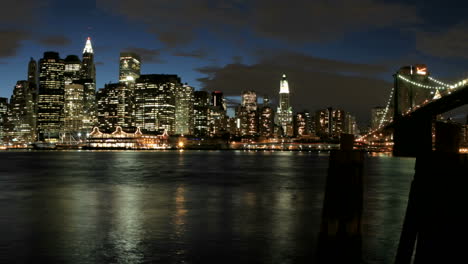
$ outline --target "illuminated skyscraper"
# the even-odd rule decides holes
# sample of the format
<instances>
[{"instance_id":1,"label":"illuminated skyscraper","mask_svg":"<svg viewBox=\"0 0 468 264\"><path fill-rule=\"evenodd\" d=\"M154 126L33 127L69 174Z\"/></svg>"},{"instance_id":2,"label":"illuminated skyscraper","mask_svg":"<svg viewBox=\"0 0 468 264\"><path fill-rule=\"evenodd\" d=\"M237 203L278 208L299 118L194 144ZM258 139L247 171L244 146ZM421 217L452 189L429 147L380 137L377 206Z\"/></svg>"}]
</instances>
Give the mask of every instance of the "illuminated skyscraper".
<instances>
[{"instance_id":1,"label":"illuminated skyscraper","mask_svg":"<svg viewBox=\"0 0 468 264\"><path fill-rule=\"evenodd\" d=\"M77 134L84 130L83 123L85 118L84 105L84 86L81 84L75 83L65 84L64 109L64 121L63 128L64 132L72 134Z\"/></svg>"},{"instance_id":2,"label":"illuminated skyscraper","mask_svg":"<svg viewBox=\"0 0 468 264\"><path fill-rule=\"evenodd\" d=\"M35 103L36 91L34 87L29 87L29 82L24 80L25 81L18 81L14 88L8 109L7 116L7 121L5 125L5 129L6 141L21 143L27 143L34 142L36 137L35 128Z\"/></svg>"},{"instance_id":3,"label":"illuminated skyscraper","mask_svg":"<svg viewBox=\"0 0 468 264\"><path fill-rule=\"evenodd\" d=\"M208 121L209 117L209 97L207 91L195 91L194 94L194 135L203 137L208 135L209 131L209 125Z\"/></svg>"},{"instance_id":4,"label":"illuminated skyscraper","mask_svg":"<svg viewBox=\"0 0 468 264\"><path fill-rule=\"evenodd\" d=\"M141 61L141 60L140 56L134 53L130 52L122 52L120 53L119 76L119 81L123 83L132 84L140 77Z\"/></svg>"},{"instance_id":5,"label":"illuminated skyscraper","mask_svg":"<svg viewBox=\"0 0 468 264\"><path fill-rule=\"evenodd\" d=\"M316 126L315 127L317 135L323 138L339 138L340 134L346 132L345 120L346 116L345 111L331 108L321 110L317 111L315 117Z\"/></svg>"},{"instance_id":6,"label":"illuminated skyscraper","mask_svg":"<svg viewBox=\"0 0 468 264\"><path fill-rule=\"evenodd\" d=\"M176 94L175 123L175 133L181 135L189 135L193 133L193 117L194 111L193 113L194 99L194 88L187 85L177 86Z\"/></svg>"},{"instance_id":7,"label":"illuminated skyscraper","mask_svg":"<svg viewBox=\"0 0 468 264\"><path fill-rule=\"evenodd\" d=\"M88 36L83 52L83 56L81 70L81 79L92 79L95 84L96 82L96 71L94 61L94 53L91 42L91 38L89 37Z\"/></svg>"},{"instance_id":8,"label":"illuminated skyscraper","mask_svg":"<svg viewBox=\"0 0 468 264\"><path fill-rule=\"evenodd\" d=\"M257 111L257 96L255 92L253 91L245 91L243 92L242 93L242 106L246 108L246 111L250 112L253 111Z\"/></svg>"},{"instance_id":9,"label":"illuminated skyscraper","mask_svg":"<svg viewBox=\"0 0 468 264\"><path fill-rule=\"evenodd\" d=\"M0 142L2 142L3 144L4 134L5 124L7 121L8 101L8 99L3 97L0 97Z\"/></svg>"},{"instance_id":10,"label":"illuminated skyscraper","mask_svg":"<svg viewBox=\"0 0 468 264\"><path fill-rule=\"evenodd\" d=\"M99 90L96 95L97 105L97 118L99 129L104 132L111 132L115 131L115 127L119 126L128 131L134 129L133 116L134 112L133 91L126 84L120 83L114 83L110 84L106 84L105 87Z\"/></svg>"},{"instance_id":11,"label":"illuminated skyscraper","mask_svg":"<svg viewBox=\"0 0 468 264\"><path fill-rule=\"evenodd\" d=\"M65 66L64 62L60 57L58 52L45 52L43 57L39 62L39 85L38 106L37 127L39 136L39 140L49 141L53 142L58 140L60 131L62 127L63 119L64 93L64 74Z\"/></svg>"},{"instance_id":12,"label":"illuminated skyscraper","mask_svg":"<svg viewBox=\"0 0 468 264\"><path fill-rule=\"evenodd\" d=\"M176 91L179 90L182 85L181 80L177 75L153 74L146 75L141 75L136 81L134 90L135 92L135 125L145 132L160 132L165 130L170 134L175 134L176 125L175 121L176 107Z\"/></svg>"},{"instance_id":13,"label":"illuminated skyscraper","mask_svg":"<svg viewBox=\"0 0 468 264\"><path fill-rule=\"evenodd\" d=\"M211 95L211 105L215 107L217 107L224 110L227 110L226 107L223 96L223 93L220 91L213 91Z\"/></svg>"},{"instance_id":14,"label":"illuminated skyscraper","mask_svg":"<svg viewBox=\"0 0 468 264\"><path fill-rule=\"evenodd\" d=\"M259 131L260 135L266 137L272 137L274 134L274 112L270 105L269 100L266 96L263 99L263 104L260 110Z\"/></svg>"},{"instance_id":15,"label":"illuminated skyscraper","mask_svg":"<svg viewBox=\"0 0 468 264\"><path fill-rule=\"evenodd\" d=\"M96 115L97 117L96 94L96 70L94 62L94 51L91 43L91 39L92 38L88 37L83 51L83 57L81 67L81 79L75 83L83 85L83 125L82 129L88 132L97 124Z\"/></svg>"},{"instance_id":16,"label":"illuminated skyscraper","mask_svg":"<svg viewBox=\"0 0 468 264\"><path fill-rule=\"evenodd\" d=\"M65 81L65 85L70 84L79 80L82 79L82 74L81 69L82 65L80 59L75 55L70 55L65 58L64 63L65 61L65 70L64 75Z\"/></svg>"},{"instance_id":17,"label":"illuminated skyscraper","mask_svg":"<svg viewBox=\"0 0 468 264\"><path fill-rule=\"evenodd\" d=\"M276 124L281 127L283 131L283 135L288 136L293 136L293 115L292 108L290 105L290 96L289 85L285 74L284 73L280 82L279 105L277 110L276 119Z\"/></svg>"}]
</instances>

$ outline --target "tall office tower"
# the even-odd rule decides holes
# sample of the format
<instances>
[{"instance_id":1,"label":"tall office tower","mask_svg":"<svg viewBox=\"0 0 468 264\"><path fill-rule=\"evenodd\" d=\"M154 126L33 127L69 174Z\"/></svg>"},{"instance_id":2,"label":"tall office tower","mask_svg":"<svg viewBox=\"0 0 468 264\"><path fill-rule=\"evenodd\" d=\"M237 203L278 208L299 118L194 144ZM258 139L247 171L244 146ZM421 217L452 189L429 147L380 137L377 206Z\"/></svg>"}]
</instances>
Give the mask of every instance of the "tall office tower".
<instances>
[{"instance_id":1,"label":"tall office tower","mask_svg":"<svg viewBox=\"0 0 468 264\"><path fill-rule=\"evenodd\" d=\"M106 84L104 88L98 90L96 95L97 107L97 121L100 131L111 132L115 131L115 127L118 126L122 127L126 131L130 131L134 129L133 114L134 116L134 102L133 89L130 89L125 83L109 83L111 84Z\"/></svg>"},{"instance_id":2,"label":"tall office tower","mask_svg":"<svg viewBox=\"0 0 468 264\"><path fill-rule=\"evenodd\" d=\"M35 99L36 91L34 87L29 87L29 82L25 80L23 81L18 81L14 88L13 93L8 106L7 121L5 124L5 131L6 141L21 143L21 144L34 142L36 137L35 128Z\"/></svg>"},{"instance_id":3,"label":"tall office tower","mask_svg":"<svg viewBox=\"0 0 468 264\"><path fill-rule=\"evenodd\" d=\"M317 135L323 138L339 138L340 134L345 132L345 111L331 108L321 110L317 111L315 116L316 130Z\"/></svg>"},{"instance_id":4,"label":"tall office tower","mask_svg":"<svg viewBox=\"0 0 468 264\"><path fill-rule=\"evenodd\" d=\"M61 132L63 120L64 92L64 74L65 66L64 62L60 57L58 52L45 52L43 57L39 62L39 86L37 124L38 139L42 141L54 142L58 141L60 131Z\"/></svg>"},{"instance_id":5,"label":"tall office tower","mask_svg":"<svg viewBox=\"0 0 468 264\"><path fill-rule=\"evenodd\" d=\"M379 106L371 109L371 129L373 130L379 128L380 124L383 124L386 120L386 119L382 121L383 118L385 118L385 107L381 107Z\"/></svg>"},{"instance_id":6,"label":"tall office tower","mask_svg":"<svg viewBox=\"0 0 468 264\"><path fill-rule=\"evenodd\" d=\"M242 102L241 109L239 109L239 114L241 114L241 123L242 121L241 128L242 126L241 133L243 135L256 135L258 132L258 115L257 108L258 110L257 101L257 94L253 91L244 91L241 96Z\"/></svg>"},{"instance_id":7,"label":"tall office tower","mask_svg":"<svg viewBox=\"0 0 468 264\"><path fill-rule=\"evenodd\" d=\"M83 112L82 116L83 120L82 125L82 132L90 132L93 127L97 125L97 110L96 89L96 85L92 79L82 79L76 82L76 83L83 86Z\"/></svg>"},{"instance_id":8,"label":"tall office tower","mask_svg":"<svg viewBox=\"0 0 468 264\"><path fill-rule=\"evenodd\" d=\"M305 118L306 120L307 128L306 128L310 136L315 134L315 127L313 119L313 117L309 111L304 111Z\"/></svg>"},{"instance_id":9,"label":"tall office tower","mask_svg":"<svg viewBox=\"0 0 468 264\"><path fill-rule=\"evenodd\" d=\"M91 42L91 38L89 37L88 36L83 52L83 56L81 70L81 79L92 79L95 84L96 82L96 71L94 61L94 53Z\"/></svg>"},{"instance_id":10,"label":"tall office tower","mask_svg":"<svg viewBox=\"0 0 468 264\"><path fill-rule=\"evenodd\" d=\"M242 106L246 108L246 111L250 112L251 111L257 111L257 96L255 92L253 91L243 91L242 94Z\"/></svg>"},{"instance_id":11,"label":"tall office tower","mask_svg":"<svg viewBox=\"0 0 468 264\"><path fill-rule=\"evenodd\" d=\"M280 82L279 105L277 110L276 119L276 124L282 128L284 136L293 136L293 125L292 127L293 120L293 116L292 107L290 106L290 102L289 85L285 74L284 73Z\"/></svg>"},{"instance_id":12,"label":"tall office tower","mask_svg":"<svg viewBox=\"0 0 468 264\"><path fill-rule=\"evenodd\" d=\"M132 84L140 77L141 64L141 60L140 56L134 53L130 52L122 52L120 53L119 76L119 81L123 83Z\"/></svg>"},{"instance_id":13,"label":"tall office tower","mask_svg":"<svg viewBox=\"0 0 468 264\"><path fill-rule=\"evenodd\" d=\"M32 58L31 58L29 63L28 64L28 78L29 86L32 90L33 89L37 90L38 76L38 72L37 65L36 61Z\"/></svg>"},{"instance_id":14,"label":"tall office tower","mask_svg":"<svg viewBox=\"0 0 468 264\"><path fill-rule=\"evenodd\" d=\"M82 77L81 67L82 65L80 60L78 56L74 55L68 55L65 59L64 61L65 65L64 80L65 78L65 85L71 84L71 83L79 81Z\"/></svg>"},{"instance_id":15,"label":"tall office tower","mask_svg":"<svg viewBox=\"0 0 468 264\"><path fill-rule=\"evenodd\" d=\"M7 121L8 102L8 99L3 97L0 97L0 142L4 143L3 142L4 136L4 132L3 132L5 128L4 126Z\"/></svg>"},{"instance_id":16,"label":"tall office tower","mask_svg":"<svg viewBox=\"0 0 468 264\"><path fill-rule=\"evenodd\" d=\"M294 115L294 136L299 137L303 136L310 135L310 128L309 130L310 125L309 123L310 121L306 113L309 113L306 111L302 112L299 112Z\"/></svg>"},{"instance_id":17,"label":"tall office tower","mask_svg":"<svg viewBox=\"0 0 468 264\"><path fill-rule=\"evenodd\" d=\"M157 132L166 131L170 134L175 134L176 92L182 86L181 79L176 75L149 74L147 75L142 75L136 80L134 88L135 94L135 125L144 131L149 132Z\"/></svg>"},{"instance_id":18,"label":"tall office tower","mask_svg":"<svg viewBox=\"0 0 468 264\"><path fill-rule=\"evenodd\" d=\"M226 107L226 105L223 97L223 93L220 91L215 91L211 93L211 106L212 106L216 107L220 109L227 110Z\"/></svg>"},{"instance_id":19,"label":"tall office tower","mask_svg":"<svg viewBox=\"0 0 468 264\"><path fill-rule=\"evenodd\" d=\"M85 118L84 105L84 85L77 83L71 83L65 85L64 107L64 118L63 131L72 135L75 135L81 132L88 132L83 127L83 123Z\"/></svg>"},{"instance_id":20,"label":"tall office tower","mask_svg":"<svg viewBox=\"0 0 468 264\"><path fill-rule=\"evenodd\" d=\"M435 94L431 94L431 90L420 87L411 83L419 83L425 85L432 85L429 78L429 73L426 65L422 64L415 64L417 65L405 66L403 67L394 75L395 81L394 85L395 89L395 99L397 102L397 106L392 105L394 110L394 116L398 117L417 106L424 102L425 100L429 100L433 98ZM391 103L394 104L394 101Z\"/></svg>"},{"instance_id":21,"label":"tall office tower","mask_svg":"<svg viewBox=\"0 0 468 264\"><path fill-rule=\"evenodd\" d=\"M260 135L268 138L274 136L274 112L270 104L269 98L265 97L264 95L262 107L260 109L259 131Z\"/></svg>"},{"instance_id":22,"label":"tall office tower","mask_svg":"<svg viewBox=\"0 0 468 264\"><path fill-rule=\"evenodd\" d=\"M208 123L209 129L209 135L213 137L216 136L221 136L222 134L227 132L227 120L226 105L223 97L223 93L220 91L215 91L211 93L211 101L210 99L211 104L209 107Z\"/></svg>"},{"instance_id":23,"label":"tall office tower","mask_svg":"<svg viewBox=\"0 0 468 264\"><path fill-rule=\"evenodd\" d=\"M194 88L190 86L186 85L177 86L175 97L175 134L184 135L191 135L193 132L193 118L194 92Z\"/></svg>"},{"instance_id":24,"label":"tall office tower","mask_svg":"<svg viewBox=\"0 0 468 264\"><path fill-rule=\"evenodd\" d=\"M350 114L351 113L346 113L345 116L345 128L343 132L349 134L357 135L359 134L359 130L357 124L356 117Z\"/></svg>"},{"instance_id":25,"label":"tall office tower","mask_svg":"<svg viewBox=\"0 0 468 264\"><path fill-rule=\"evenodd\" d=\"M208 122L209 110L209 97L207 91L195 91L194 94L194 135L200 137L207 136L209 132Z\"/></svg>"}]
</instances>

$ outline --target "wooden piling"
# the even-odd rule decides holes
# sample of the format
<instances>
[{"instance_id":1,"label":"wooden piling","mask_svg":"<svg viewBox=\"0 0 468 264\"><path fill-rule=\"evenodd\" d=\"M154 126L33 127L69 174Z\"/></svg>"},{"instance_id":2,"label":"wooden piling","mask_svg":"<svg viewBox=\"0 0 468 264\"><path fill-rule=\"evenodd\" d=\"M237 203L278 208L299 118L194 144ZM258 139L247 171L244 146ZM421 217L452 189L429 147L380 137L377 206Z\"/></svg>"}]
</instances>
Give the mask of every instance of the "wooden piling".
<instances>
[{"instance_id":1,"label":"wooden piling","mask_svg":"<svg viewBox=\"0 0 468 264\"><path fill-rule=\"evenodd\" d=\"M341 149L330 153L329 167L322 213L322 222L319 236L318 251L318 263L360 263L362 247L361 222L363 198L363 176L364 152L353 151L354 135L341 134Z\"/></svg>"},{"instance_id":2,"label":"wooden piling","mask_svg":"<svg viewBox=\"0 0 468 264\"><path fill-rule=\"evenodd\" d=\"M395 263L411 263L412 256L416 247L414 263L464 263L468 261L465 252L465 239L468 234L466 226L468 222L465 211L468 204L468 156L459 154L460 128L457 124L436 122L436 138L435 151L418 156L416 161L415 174L410 193L409 201Z\"/></svg>"}]
</instances>

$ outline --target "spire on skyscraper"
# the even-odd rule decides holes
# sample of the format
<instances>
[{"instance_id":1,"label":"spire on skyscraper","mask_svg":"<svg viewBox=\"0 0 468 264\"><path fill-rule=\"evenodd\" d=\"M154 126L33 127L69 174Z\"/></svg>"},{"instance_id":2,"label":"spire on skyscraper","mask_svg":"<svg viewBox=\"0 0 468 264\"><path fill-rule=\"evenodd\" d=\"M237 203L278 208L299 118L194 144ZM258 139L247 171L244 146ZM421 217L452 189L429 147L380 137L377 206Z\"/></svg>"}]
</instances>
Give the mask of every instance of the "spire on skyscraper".
<instances>
[{"instance_id":1,"label":"spire on skyscraper","mask_svg":"<svg viewBox=\"0 0 468 264\"><path fill-rule=\"evenodd\" d=\"M88 37L86 42L84 50L83 49L83 54L86 53L93 53L93 50L91 42L91 38L89 37Z\"/></svg>"},{"instance_id":2,"label":"spire on skyscraper","mask_svg":"<svg viewBox=\"0 0 468 264\"><path fill-rule=\"evenodd\" d=\"M286 80L286 76L287 75L283 74L282 79L280 83L280 93L289 93L289 87L287 79Z\"/></svg>"}]
</instances>

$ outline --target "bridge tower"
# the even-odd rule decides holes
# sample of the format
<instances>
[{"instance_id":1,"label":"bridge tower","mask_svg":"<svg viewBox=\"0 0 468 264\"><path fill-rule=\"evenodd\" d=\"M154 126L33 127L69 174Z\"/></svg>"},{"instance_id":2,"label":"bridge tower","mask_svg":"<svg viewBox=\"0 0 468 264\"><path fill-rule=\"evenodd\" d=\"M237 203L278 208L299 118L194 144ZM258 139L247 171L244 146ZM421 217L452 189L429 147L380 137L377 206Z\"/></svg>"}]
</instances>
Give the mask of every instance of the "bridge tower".
<instances>
[{"instance_id":1,"label":"bridge tower","mask_svg":"<svg viewBox=\"0 0 468 264\"><path fill-rule=\"evenodd\" d=\"M420 87L414 84L424 84L429 82L429 74L426 65L420 64L402 67L394 76L393 118L395 124L393 137L394 141L393 154L396 156L415 156L418 152L432 151L432 116L427 116L416 119L402 119L403 115L425 101L432 99L431 90Z\"/></svg>"}]
</instances>

